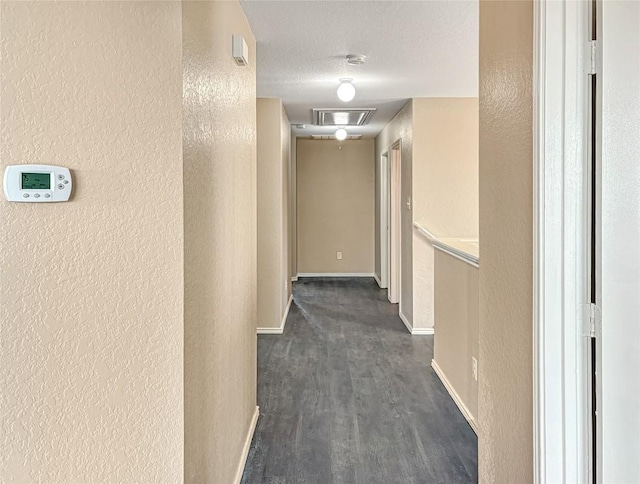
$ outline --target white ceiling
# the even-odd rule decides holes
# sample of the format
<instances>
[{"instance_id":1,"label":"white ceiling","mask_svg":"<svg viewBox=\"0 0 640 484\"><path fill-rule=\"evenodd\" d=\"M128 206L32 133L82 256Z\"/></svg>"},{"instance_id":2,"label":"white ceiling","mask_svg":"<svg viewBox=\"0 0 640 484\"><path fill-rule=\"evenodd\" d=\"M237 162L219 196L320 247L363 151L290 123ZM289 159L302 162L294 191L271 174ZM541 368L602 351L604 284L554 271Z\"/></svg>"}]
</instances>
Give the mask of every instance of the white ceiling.
<instances>
[{"instance_id":1,"label":"white ceiling","mask_svg":"<svg viewBox=\"0 0 640 484\"><path fill-rule=\"evenodd\" d=\"M315 107L374 107L378 109L368 126L348 129L350 133L375 137L411 97L474 97L478 91L478 1L461 0L375 1L296 1L240 0L257 40L257 91L259 97L282 97L291 124L303 123L311 126L295 130L298 136L332 133L336 128L313 127L311 109ZM352 78L357 90L355 99L348 104L337 99L336 92L340 77ZM366 64L352 67L346 63L346 54L363 54L367 56Z\"/></svg>"},{"instance_id":2,"label":"white ceiling","mask_svg":"<svg viewBox=\"0 0 640 484\"><path fill-rule=\"evenodd\" d=\"M470 97L478 95L478 1L458 0L380 1L298 1L240 0L258 43L257 65L258 97L282 97L291 124L303 123L311 126L295 130L298 136L332 133L336 129L312 126L311 109L315 107L374 107L378 109L368 126L348 129L350 133L376 136L411 97ZM356 98L348 104L336 97L338 78L351 77L356 88ZM367 62L359 67L346 64L346 54L366 54Z\"/></svg>"}]
</instances>

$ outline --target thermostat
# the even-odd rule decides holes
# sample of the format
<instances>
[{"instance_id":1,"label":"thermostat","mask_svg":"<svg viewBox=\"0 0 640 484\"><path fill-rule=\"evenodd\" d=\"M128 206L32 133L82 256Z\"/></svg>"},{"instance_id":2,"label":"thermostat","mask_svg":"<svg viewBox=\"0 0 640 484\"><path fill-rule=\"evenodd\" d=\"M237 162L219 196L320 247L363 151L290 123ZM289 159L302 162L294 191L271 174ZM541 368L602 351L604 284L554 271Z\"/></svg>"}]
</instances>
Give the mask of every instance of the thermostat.
<instances>
[{"instance_id":1,"label":"thermostat","mask_svg":"<svg viewBox=\"0 0 640 484\"><path fill-rule=\"evenodd\" d=\"M69 199L72 188L72 179L69 169L62 167L50 165L14 165L6 167L3 182L5 196L8 201L21 202L61 202Z\"/></svg>"}]
</instances>

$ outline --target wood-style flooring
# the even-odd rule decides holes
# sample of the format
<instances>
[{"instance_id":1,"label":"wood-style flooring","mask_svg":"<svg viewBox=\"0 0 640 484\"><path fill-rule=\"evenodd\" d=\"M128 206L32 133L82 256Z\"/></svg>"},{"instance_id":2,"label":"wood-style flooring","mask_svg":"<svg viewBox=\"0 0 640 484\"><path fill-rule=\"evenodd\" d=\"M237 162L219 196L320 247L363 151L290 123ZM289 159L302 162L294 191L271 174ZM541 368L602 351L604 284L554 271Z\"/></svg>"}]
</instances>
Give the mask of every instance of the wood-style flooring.
<instances>
[{"instance_id":1,"label":"wood-style flooring","mask_svg":"<svg viewBox=\"0 0 640 484\"><path fill-rule=\"evenodd\" d=\"M314 278L300 280L294 284L294 298L283 335L260 335L258 341L258 400L260 415L242 480L242 484L324 484L477 483L477 438L429 365L433 354L433 336L410 336L397 314L398 306L387 302L386 290L380 290L372 278Z\"/></svg>"}]
</instances>

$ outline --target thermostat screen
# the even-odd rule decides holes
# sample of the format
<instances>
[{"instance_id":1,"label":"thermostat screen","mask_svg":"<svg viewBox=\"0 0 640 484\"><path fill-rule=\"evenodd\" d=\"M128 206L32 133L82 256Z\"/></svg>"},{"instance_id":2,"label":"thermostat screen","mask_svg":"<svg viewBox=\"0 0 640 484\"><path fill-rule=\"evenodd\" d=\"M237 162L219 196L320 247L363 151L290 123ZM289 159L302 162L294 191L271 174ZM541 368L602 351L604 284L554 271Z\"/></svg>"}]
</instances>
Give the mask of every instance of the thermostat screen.
<instances>
[{"instance_id":1,"label":"thermostat screen","mask_svg":"<svg viewBox=\"0 0 640 484\"><path fill-rule=\"evenodd\" d=\"M30 173L22 172L22 180L21 189L51 189L51 177L49 173Z\"/></svg>"}]
</instances>

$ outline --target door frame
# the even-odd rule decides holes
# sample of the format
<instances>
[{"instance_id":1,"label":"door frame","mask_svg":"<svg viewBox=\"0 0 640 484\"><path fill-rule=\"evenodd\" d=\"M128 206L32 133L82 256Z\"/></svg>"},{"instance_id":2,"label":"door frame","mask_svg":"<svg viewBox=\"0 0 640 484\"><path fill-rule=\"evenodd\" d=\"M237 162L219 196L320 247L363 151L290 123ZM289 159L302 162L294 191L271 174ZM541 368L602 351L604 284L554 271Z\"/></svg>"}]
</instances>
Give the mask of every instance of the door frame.
<instances>
[{"instance_id":1,"label":"door frame","mask_svg":"<svg viewBox=\"0 0 640 484\"><path fill-rule=\"evenodd\" d=\"M589 409L587 405L589 388L588 377L587 339L584 334L584 326L588 316L587 284L588 276L588 183L586 163L588 131L587 120L587 67L591 59L588 47L588 3L568 0L541 0L534 3L534 235L534 295L533 299L534 353L533 369L534 373L534 483L563 483L586 482L591 478Z\"/></svg>"},{"instance_id":2,"label":"door frame","mask_svg":"<svg viewBox=\"0 0 640 484\"><path fill-rule=\"evenodd\" d=\"M389 155L390 149L386 149L380 156L380 250L381 254L380 261L380 288L388 288L390 275L389 270L389 256L390 208L390 162Z\"/></svg>"},{"instance_id":3,"label":"door frame","mask_svg":"<svg viewBox=\"0 0 640 484\"><path fill-rule=\"evenodd\" d=\"M402 170L401 139L398 139L390 145L386 151L388 154L388 164L389 168L388 173L388 210L389 230L387 235L388 249L388 257L386 264L388 275L388 298L390 302L399 304L399 314L402 314L402 204ZM393 239L392 226L393 216L391 198L394 193L391 186L394 182L394 173L397 173L397 186L395 191L396 199L396 211L395 215L397 219L397 253L393 253L392 237ZM395 287L392 285L393 259L396 261L397 281ZM394 157L397 152L397 160L394 164Z\"/></svg>"}]
</instances>

